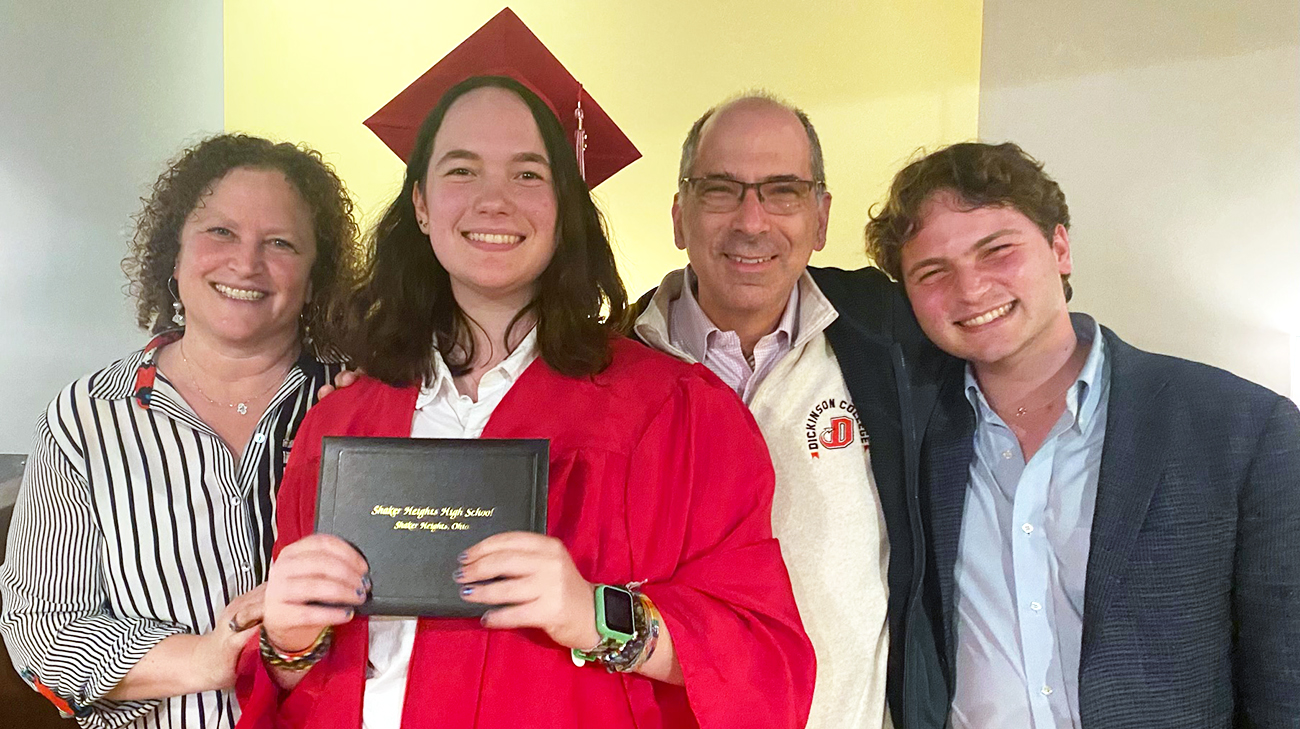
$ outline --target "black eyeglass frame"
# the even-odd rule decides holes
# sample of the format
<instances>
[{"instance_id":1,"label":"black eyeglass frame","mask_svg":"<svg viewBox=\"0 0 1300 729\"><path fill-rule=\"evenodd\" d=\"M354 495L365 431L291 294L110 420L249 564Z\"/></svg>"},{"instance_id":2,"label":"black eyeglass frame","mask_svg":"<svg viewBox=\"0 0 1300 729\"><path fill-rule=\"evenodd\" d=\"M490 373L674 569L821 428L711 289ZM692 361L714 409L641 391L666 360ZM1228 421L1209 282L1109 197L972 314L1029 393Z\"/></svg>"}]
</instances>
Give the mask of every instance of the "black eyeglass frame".
<instances>
[{"instance_id":1,"label":"black eyeglass frame","mask_svg":"<svg viewBox=\"0 0 1300 729\"><path fill-rule=\"evenodd\" d=\"M805 199L808 193L825 190L826 184L824 180L813 180L791 177L763 180L756 182L745 182L724 176L705 176L703 177L684 177L679 179L679 186L689 186L693 191L698 183L711 182L725 182L740 186L740 192L735 198L735 206L726 210L718 209L717 212L730 212L740 208L749 189L753 188L759 202L768 212L778 214L790 214L794 210L780 209L774 210L767 207L766 199L762 191L763 186L796 183L801 183L809 186L808 192L800 196Z\"/></svg>"}]
</instances>

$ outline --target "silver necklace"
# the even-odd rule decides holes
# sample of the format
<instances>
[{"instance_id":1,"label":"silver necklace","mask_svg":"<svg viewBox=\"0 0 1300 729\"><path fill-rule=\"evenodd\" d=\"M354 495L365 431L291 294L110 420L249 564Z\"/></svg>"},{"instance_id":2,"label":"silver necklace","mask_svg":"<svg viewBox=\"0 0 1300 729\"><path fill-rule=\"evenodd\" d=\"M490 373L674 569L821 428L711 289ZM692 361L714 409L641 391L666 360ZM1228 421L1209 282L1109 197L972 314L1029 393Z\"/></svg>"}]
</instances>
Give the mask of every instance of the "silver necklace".
<instances>
[{"instance_id":1,"label":"silver necklace","mask_svg":"<svg viewBox=\"0 0 1300 729\"><path fill-rule=\"evenodd\" d=\"M234 409L241 416L248 414L248 402L260 399L277 386L278 382L273 381L271 385L259 393L250 397L245 398L241 401L226 403L217 401L208 396L199 385L193 373L194 367L188 360L184 352L183 337L179 346L179 350L188 372L192 385L199 394L212 405L223 406Z\"/></svg>"}]
</instances>

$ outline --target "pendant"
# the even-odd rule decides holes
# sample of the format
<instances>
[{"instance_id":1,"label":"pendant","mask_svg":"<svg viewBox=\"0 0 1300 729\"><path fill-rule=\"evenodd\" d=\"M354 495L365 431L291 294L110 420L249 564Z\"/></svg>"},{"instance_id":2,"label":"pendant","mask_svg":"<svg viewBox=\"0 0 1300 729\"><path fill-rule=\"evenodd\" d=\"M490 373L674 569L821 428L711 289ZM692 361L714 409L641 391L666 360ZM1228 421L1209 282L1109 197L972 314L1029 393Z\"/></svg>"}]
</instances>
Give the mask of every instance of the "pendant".
<instances>
[{"instance_id":1,"label":"pendant","mask_svg":"<svg viewBox=\"0 0 1300 729\"><path fill-rule=\"evenodd\" d=\"M248 408L246 404L242 402L239 402L235 410L241 415L246 415L248 411Z\"/></svg>"},{"instance_id":2,"label":"pendant","mask_svg":"<svg viewBox=\"0 0 1300 729\"><path fill-rule=\"evenodd\" d=\"M1022 406L1022 407L1017 408L1016 415L1018 417L1024 416L1027 412L1026 408Z\"/></svg>"}]
</instances>

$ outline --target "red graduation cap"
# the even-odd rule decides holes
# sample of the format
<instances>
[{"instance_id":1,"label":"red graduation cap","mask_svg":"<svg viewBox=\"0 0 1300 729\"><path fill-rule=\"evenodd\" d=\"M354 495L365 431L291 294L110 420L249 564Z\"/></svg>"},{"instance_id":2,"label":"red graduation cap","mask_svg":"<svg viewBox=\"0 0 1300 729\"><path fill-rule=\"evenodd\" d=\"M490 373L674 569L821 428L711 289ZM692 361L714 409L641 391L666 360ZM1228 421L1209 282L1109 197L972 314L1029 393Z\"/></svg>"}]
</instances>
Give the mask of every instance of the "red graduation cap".
<instances>
[{"instance_id":1,"label":"red graduation cap","mask_svg":"<svg viewBox=\"0 0 1300 729\"><path fill-rule=\"evenodd\" d=\"M641 156L635 146L546 47L509 8L505 8L449 53L363 123L404 161L410 156L421 123L447 90L470 76L499 75L514 78L542 98L556 115L575 147L579 164L589 188L593 188Z\"/></svg>"}]
</instances>

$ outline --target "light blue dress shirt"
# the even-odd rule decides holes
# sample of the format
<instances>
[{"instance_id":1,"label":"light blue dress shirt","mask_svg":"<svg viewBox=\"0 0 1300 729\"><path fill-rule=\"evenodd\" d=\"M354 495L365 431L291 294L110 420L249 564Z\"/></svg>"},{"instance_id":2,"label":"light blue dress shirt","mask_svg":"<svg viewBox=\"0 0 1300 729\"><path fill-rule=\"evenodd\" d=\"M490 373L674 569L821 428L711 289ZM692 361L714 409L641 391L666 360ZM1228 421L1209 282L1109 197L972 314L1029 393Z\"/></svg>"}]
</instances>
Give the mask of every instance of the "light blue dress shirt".
<instances>
[{"instance_id":1,"label":"light blue dress shirt","mask_svg":"<svg viewBox=\"0 0 1300 729\"><path fill-rule=\"evenodd\" d=\"M975 412L974 458L971 464L955 572L956 646L956 687L950 718L953 729L1080 727L1078 685L1085 579L1107 411L1109 372L1099 325L1089 317L1076 313L1071 319L1080 342L1092 342L1090 353L1067 399L1067 408L1027 464L1015 435L988 404L968 364L965 390Z\"/></svg>"}]
</instances>

